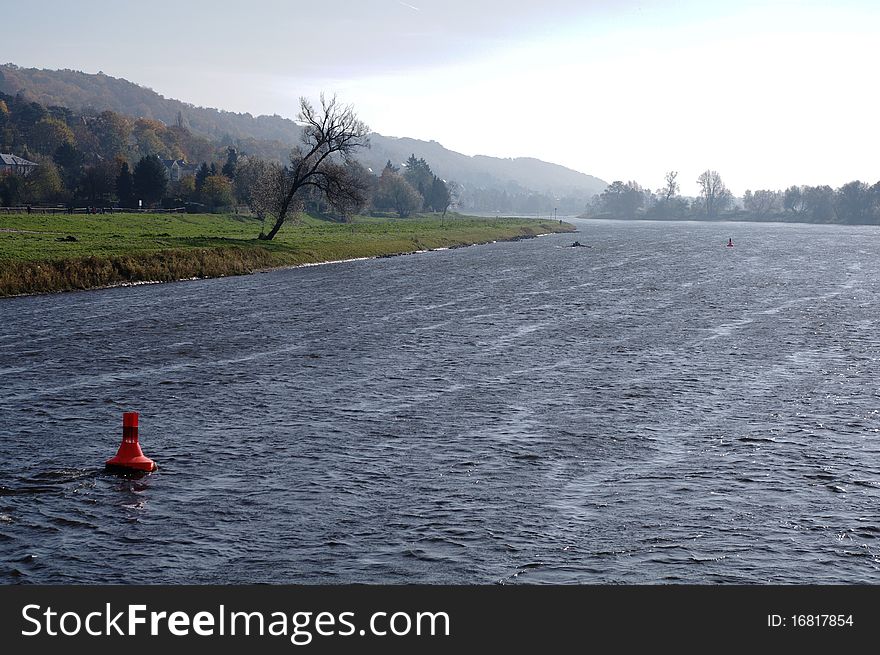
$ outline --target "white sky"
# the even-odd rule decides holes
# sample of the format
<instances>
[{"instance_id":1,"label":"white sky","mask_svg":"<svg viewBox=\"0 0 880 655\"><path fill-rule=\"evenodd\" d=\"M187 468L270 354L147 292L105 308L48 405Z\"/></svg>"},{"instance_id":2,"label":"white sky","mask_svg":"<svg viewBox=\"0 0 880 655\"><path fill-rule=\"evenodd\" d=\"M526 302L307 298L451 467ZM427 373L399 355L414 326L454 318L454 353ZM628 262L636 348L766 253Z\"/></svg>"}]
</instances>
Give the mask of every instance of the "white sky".
<instances>
[{"instance_id":1,"label":"white sky","mask_svg":"<svg viewBox=\"0 0 880 655\"><path fill-rule=\"evenodd\" d=\"M123 77L180 100L224 109L294 117L298 96L337 92L377 133L433 140L468 155L533 156L607 179L635 180L652 189L661 185L666 170L678 170L684 194L696 194L696 176L708 167L719 171L732 192L801 184L840 185L855 178L872 183L880 179L877 64L880 60L880 2L779 2L540 1L517 3L499 0L325 0L318 2L251 0L245 3L155 0L148 4L103 1L14 3L4 1L1 21L13 27L0 38L0 60L28 67L75 69Z\"/></svg>"}]
</instances>

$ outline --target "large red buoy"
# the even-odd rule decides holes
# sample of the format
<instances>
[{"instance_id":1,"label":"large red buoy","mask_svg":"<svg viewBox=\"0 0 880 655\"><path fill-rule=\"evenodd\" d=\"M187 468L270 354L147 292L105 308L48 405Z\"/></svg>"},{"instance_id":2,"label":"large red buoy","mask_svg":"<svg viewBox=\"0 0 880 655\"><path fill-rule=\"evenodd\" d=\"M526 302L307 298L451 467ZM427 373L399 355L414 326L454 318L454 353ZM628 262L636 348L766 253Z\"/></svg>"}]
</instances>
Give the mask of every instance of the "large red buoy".
<instances>
[{"instance_id":1,"label":"large red buoy","mask_svg":"<svg viewBox=\"0 0 880 655\"><path fill-rule=\"evenodd\" d=\"M732 241L732 237L731 239L730 237L727 246L728 247L734 247L734 245Z\"/></svg>"},{"instance_id":2,"label":"large red buoy","mask_svg":"<svg viewBox=\"0 0 880 655\"><path fill-rule=\"evenodd\" d=\"M155 471L158 467L154 461L144 455L138 442L138 412L124 412L123 417L123 435L122 442L115 457L107 460L106 467L111 470L122 471L133 471L150 472Z\"/></svg>"}]
</instances>

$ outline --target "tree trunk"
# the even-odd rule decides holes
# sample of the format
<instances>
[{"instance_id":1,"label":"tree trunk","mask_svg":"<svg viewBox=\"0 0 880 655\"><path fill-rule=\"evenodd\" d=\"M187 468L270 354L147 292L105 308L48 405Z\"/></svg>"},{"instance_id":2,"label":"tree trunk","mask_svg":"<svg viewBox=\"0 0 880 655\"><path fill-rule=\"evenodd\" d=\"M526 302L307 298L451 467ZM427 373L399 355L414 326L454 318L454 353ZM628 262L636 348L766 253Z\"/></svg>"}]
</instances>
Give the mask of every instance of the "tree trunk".
<instances>
[{"instance_id":1,"label":"tree trunk","mask_svg":"<svg viewBox=\"0 0 880 655\"><path fill-rule=\"evenodd\" d=\"M277 220L268 234L261 233L258 238L262 240L272 240L279 230L285 220L282 218Z\"/></svg>"},{"instance_id":2,"label":"tree trunk","mask_svg":"<svg viewBox=\"0 0 880 655\"><path fill-rule=\"evenodd\" d=\"M278 213L278 217L269 233L265 235L261 234L259 238L266 241L273 239L285 221L293 196L301 185L294 184L292 189L288 193Z\"/></svg>"}]
</instances>

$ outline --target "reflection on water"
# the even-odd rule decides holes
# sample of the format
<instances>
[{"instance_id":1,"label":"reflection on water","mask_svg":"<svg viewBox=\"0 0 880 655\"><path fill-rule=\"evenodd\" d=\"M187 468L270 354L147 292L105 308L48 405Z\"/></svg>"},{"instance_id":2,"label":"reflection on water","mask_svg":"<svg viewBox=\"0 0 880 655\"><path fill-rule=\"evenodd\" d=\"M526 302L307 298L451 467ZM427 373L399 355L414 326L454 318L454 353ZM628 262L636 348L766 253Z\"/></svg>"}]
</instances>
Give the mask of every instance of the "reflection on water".
<instances>
[{"instance_id":1,"label":"reflection on water","mask_svg":"<svg viewBox=\"0 0 880 655\"><path fill-rule=\"evenodd\" d=\"M240 277L0 301L0 580L31 583L394 582L412 583L879 582L880 470L877 291L880 278L880 228L860 227L583 221L577 238L591 249L569 248L571 235ZM106 475L100 467L117 450L124 410L141 412L141 445L161 470L140 480Z\"/></svg>"}]
</instances>

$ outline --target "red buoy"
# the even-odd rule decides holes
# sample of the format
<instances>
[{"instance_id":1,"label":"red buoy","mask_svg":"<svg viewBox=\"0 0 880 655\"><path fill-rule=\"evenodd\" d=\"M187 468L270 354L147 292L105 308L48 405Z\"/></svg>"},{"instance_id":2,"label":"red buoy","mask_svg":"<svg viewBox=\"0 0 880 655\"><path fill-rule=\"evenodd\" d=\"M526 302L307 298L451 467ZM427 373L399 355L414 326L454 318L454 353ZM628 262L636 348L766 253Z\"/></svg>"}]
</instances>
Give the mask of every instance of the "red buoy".
<instances>
[{"instance_id":1,"label":"red buoy","mask_svg":"<svg viewBox=\"0 0 880 655\"><path fill-rule=\"evenodd\" d=\"M732 237L731 239L730 237L727 246L728 247L733 247L734 245L732 241Z\"/></svg>"},{"instance_id":2,"label":"red buoy","mask_svg":"<svg viewBox=\"0 0 880 655\"><path fill-rule=\"evenodd\" d=\"M138 442L138 412L124 412L123 417L123 437L122 442L115 457L107 460L106 467L111 470L152 472L158 468L155 462L144 455Z\"/></svg>"}]
</instances>

